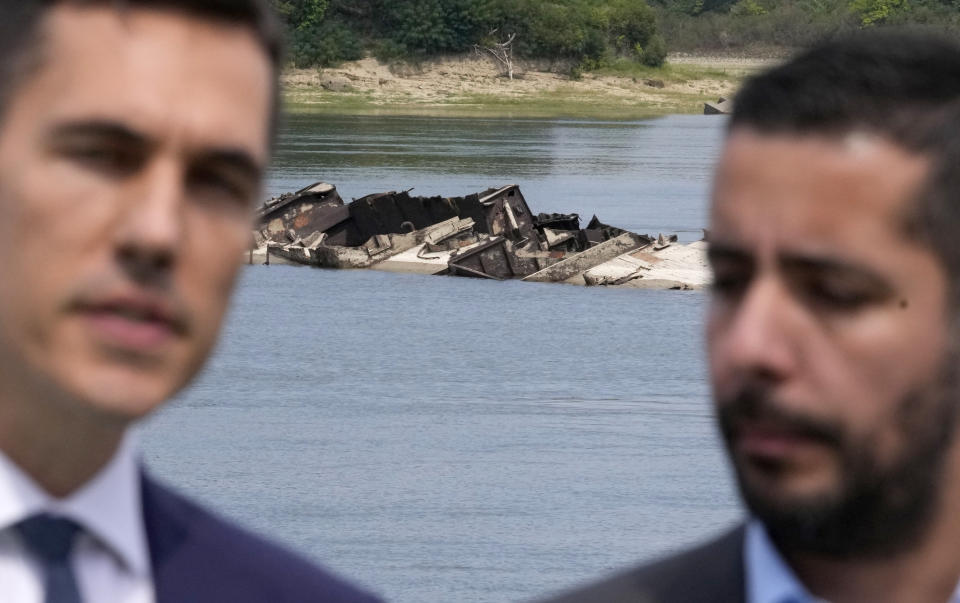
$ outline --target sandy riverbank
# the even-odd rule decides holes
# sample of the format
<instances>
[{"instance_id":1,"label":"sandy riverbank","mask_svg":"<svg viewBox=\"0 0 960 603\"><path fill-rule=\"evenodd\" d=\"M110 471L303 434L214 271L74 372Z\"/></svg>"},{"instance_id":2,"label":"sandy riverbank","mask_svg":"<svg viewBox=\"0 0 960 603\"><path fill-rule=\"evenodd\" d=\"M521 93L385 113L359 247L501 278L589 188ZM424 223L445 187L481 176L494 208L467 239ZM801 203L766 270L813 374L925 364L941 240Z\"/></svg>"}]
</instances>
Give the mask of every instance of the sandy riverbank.
<instances>
[{"instance_id":1,"label":"sandy riverbank","mask_svg":"<svg viewBox=\"0 0 960 603\"><path fill-rule=\"evenodd\" d=\"M282 78L289 110L360 114L421 114L532 117L573 117L629 119L675 113L702 113L704 102L732 96L745 77L770 64L771 60L681 56L671 57L664 68L653 69L631 64L618 65L598 72L583 73L580 79L573 79L563 67L544 65L522 65L515 80L504 77L492 61L469 55L429 61L418 65L385 65L372 58L347 63L337 68L288 70Z\"/></svg>"}]
</instances>

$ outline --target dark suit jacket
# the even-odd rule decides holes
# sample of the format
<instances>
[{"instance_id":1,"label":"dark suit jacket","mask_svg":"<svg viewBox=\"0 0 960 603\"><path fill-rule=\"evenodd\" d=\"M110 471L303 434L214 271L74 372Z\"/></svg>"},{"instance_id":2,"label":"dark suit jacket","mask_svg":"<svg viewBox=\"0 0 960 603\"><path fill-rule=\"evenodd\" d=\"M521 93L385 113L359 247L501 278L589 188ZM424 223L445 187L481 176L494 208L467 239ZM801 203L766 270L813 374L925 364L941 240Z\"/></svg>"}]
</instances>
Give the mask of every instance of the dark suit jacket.
<instances>
[{"instance_id":1,"label":"dark suit jacket","mask_svg":"<svg viewBox=\"0 0 960 603\"><path fill-rule=\"evenodd\" d=\"M142 480L143 513L151 559L157 603L291 603L295 602L352 603L376 603L378 599L353 587L296 556L216 517L195 504L144 476Z\"/></svg>"},{"instance_id":2,"label":"dark suit jacket","mask_svg":"<svg viewBox=\"0 0 960 603\"><path fill-rule=\"evenodd\" d=\"M634 569L549 600L543 603L741 603L746 602L745 575L743 559L744 528L742 526L712 542L672 557Z\"/></svg>"}]
</instances>

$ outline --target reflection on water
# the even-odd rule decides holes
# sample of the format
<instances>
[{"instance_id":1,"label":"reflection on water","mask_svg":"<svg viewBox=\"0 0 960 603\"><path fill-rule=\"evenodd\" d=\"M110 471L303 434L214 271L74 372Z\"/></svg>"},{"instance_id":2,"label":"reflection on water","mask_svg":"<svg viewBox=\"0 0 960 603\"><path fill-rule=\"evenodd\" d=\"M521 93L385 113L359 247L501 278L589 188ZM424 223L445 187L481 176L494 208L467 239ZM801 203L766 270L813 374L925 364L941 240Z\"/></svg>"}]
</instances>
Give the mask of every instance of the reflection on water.
<instances>
[{"instance_id":1,"label":"reflection on water","mask_svg":"<svg viewBox=\"0 0 960 603\"><path fill-rule=\"evenodd\" d=\"M529 598L673 548L734 522L740 513L712 423L700 327L707 298L701 293L599 290L564 286L377 273L258 267L246 269L224 342L201 380L142 430L147 460L156 472L207 502L400 602L503 601ZM345 197L414 186L420 194L460 194L507 182L518 182L535 210L596 212L607 221L644 232L703 228L710 166L717 152L723 122L690 116L623 124L606 123L306 116L288 120L269 192L292 190L319 178L335 183Z\"/></svg>"},{"instance_id":2,"label":"reflection on water","mask_svg":"<svg viewBox=\"0 0 960 603\"><path fill-rule=\"evenodd\" d=\"M362 117L347 118L319 115L290 116L283 129L276 165L267 185L270 195L295 190L319 179L336 184L345 200L376 192L414 188L417 195L457 196L503 184L519 183L534 211L590 214L597 213L608 223L639 232L687 232L686 240L698 238L707 220L704 200L725 120L702 116L675 116L639 122L600 122L541 120L508 121L446 118Z\"/></svg>"}]
</instances>

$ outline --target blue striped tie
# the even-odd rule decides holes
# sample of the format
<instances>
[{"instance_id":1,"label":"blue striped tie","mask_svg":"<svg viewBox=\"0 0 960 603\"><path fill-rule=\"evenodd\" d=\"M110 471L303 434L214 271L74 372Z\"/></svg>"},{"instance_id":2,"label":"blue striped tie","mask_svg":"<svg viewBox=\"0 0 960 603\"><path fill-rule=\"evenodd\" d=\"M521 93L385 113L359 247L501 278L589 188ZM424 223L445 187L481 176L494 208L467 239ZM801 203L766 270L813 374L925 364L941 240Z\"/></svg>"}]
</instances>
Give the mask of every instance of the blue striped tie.
<instances>
[{"instance_id":1,"label":"blue striped tie","mask_svg":"<svg viewBox=\"0 0 960 603\"><path fill-rule=\"evenodd\" d=\"M33 554L41 566L45 587L44 603L82 603L78 585L70 564L70 553L80 528L77 524L70 520L42 514L29 518L18 524L16 528L29 552Z\"/></svg>"}]
</instances>

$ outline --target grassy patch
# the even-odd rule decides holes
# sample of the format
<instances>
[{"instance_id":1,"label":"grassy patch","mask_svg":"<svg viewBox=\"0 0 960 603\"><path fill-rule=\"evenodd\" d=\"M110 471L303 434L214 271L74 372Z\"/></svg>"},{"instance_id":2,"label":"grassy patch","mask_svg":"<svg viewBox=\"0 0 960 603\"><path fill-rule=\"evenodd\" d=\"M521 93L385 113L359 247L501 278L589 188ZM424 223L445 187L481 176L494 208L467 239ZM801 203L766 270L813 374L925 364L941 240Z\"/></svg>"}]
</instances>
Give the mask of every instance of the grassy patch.
<instances>
[{"instance_id":1,"label":"grassy patch","mask_svg":"<svg viewBox=\"0 0 960 603\"><path fill-rule=\"evenodd\" d=\"M616 120L634 120L676 113L696 113L702 111L703 100L695 95L676 94L667 102L642 102L596 94L586 94L563 91L552 91L523 96L504 96L489 94L472 94L430 102L425 102L402 96L373 100L369 95L349 93L328 93L312 94L300 92L286 97L285 110L294 113L318 113L348 115L428 115L474 117L599 119Z\"/></svg>"},{"instance_id":2,"label":"grassy patch","mask_svg":"<svg viewBox=\"0 0 960 603\"><path fill-rule=\"evenodd\" d=\"M507 97L485 94L471 95L451 103L450 107L470 108L474 112L491 116L520 117L623 120L641 119L679 112L680 106L663 107L655 104L630 102L622 99L606 97L602 95L586 95L556 91L541 93L535 96L519 97Z\"/></svg>"},{"instance_id":3,"label":"grassy patch","mask_svg":"<svg viewBox=\"0 0 960 603\"><path fill-rule=\"evenodd\" d=\"M430 102L399 96L389 99L371 99L368 95L348 93L329 93L312 95L301 92L287 97L285 107L289 113L319 113L349 115L429 115L475 117L600 119L611 120L632 120L679 113L701 113L706 98L695 94L673 93L660 100L643 102L626 98L573 92L553 91L524 96L502 96L490 94L473 94Z\"/></svg>"},{"instance_id":4,"label":"grassy patch","mask_svg":"<svg viewBox=\"0 0 960 603\"><path fill-rule=\"evenodd\" d=\"M662 67L656 68L648 67L632 61L620 60L590 73L600 76L610 76L640 79L657 79L669 83L681 83L693 80L727 80L740 81L752 70L745 68L741 69L737 68L726 69L703 65L687 64L666 64Z\"/></svg>"}]
</instances>

